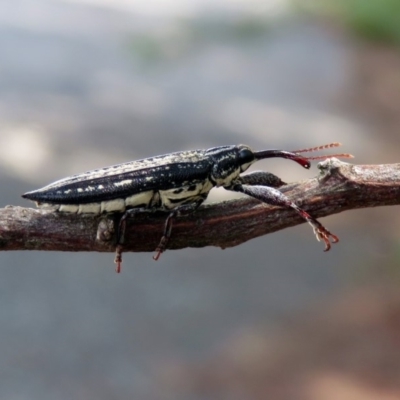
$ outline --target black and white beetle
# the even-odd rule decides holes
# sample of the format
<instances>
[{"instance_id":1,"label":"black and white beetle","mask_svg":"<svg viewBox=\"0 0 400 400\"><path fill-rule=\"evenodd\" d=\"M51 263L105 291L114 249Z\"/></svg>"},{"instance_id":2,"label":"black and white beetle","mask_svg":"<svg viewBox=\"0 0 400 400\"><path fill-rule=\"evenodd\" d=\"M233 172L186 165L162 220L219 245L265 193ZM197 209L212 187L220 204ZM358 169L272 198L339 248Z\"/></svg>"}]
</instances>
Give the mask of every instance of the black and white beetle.
<instances>
[{"instance_id":1,"label":"black and white beetle","mask_svg":"<svg viewBox=\"0 0 400 400\"><path fill-rule=\"evenodd\" d=\"M117 232L117 240L115 261L117 265L116 271L120 273L121 256L127 217L140 212L162 210L170 213L165 222L163 235L154 255L156 261L165 249L171 234L174 217L183 212L194 212L204 201L213 187L222 187L228 190L243 193L271 205L293 208L311 225L318 240L322 239L325 243L325 251L330 250L331 242L336 243L339 239L314 218L298 206L286 196L276 189L285 183L271 173L260 171L241 176L254 162L267 158L278 157L293 160L305 168L310 168L310 160L324 159L329 156L303 157L300 153L340 146L339 142L332 144L289 152L281 150L267 150L255 152L245 145L237 145L216 147L205 150L184 151L143 159L94 170L62 179L40 189L26 193L22 197L35 201L38 207L51 208L55 211L81 214L122 213ZM328 157L352 157L347 154L335 154Z\"/></svg>"}]
</instances>

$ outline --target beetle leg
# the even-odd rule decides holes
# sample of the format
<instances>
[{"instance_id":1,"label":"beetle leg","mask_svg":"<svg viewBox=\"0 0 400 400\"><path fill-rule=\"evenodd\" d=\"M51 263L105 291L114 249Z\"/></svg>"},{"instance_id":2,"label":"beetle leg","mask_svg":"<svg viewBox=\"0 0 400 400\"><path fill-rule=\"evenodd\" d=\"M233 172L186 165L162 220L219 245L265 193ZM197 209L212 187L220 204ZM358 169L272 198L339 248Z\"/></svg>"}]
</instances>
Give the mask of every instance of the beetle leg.
<instances>
[{"instance_id":1,"label":"beetle leg","mask_svg":"<svg viewBox=\"0 0 400 400\"><path fill-rule=\"evenodd\" d=\"M178 214L178 210L173 210L168 216L165 222L164 227L163 235L156 249L156 253L153 257L153 259L157 261L159 258L162 252L164 252L166 248L166 246L171 236L172 228L173 224L173 220L176 216Z\"/></svg>"},{"instance_id":2,"label":"beetle leg","mask_svg":"<svg viewBox=\"0 0 400 400\"><path fill-rule=\"evenodd\" d=\"M164 227L163 235L155 251L156 253L152 258L157 261L162 253L165 251L166 247L171 236L172 228L175 217L184 213L190 213L194 211L199 207L206 197L207 196L194 202L187 204L182 205L171 211L167 218L165 222Z\"/></svg>"},{"instance_id":3,"label":"beetle leg","mask_svg":"<svg viewBox=\"0 0 400 400\"><path fill-rule=\"evenodd\" d=\"M117 230L116 235L117 236L116 241L116 252L114 262L116 265L116 272L120 274L121 270L122 258L123 244L125 240L126 222L127 218L135 215L139 213L152 211L151 209L141 208L133 208L125 211L121 217L119 221Z\"/></svg>"},{"instance_id":4,"label":"beetle leg","mask_svg":"<svg viewBox=\"0 0 400 400\"><path fill-rule=\"evenodd\" d=\"M331 247L331 242L336 244L339 240L339 238L328 230L317 220L293 202L286 196L278 190L271 187L256 185L252 186L248 185L243 185L239 183L236 183L231 186L226 188L226 189L240 192L255 198L265 203L276 206L287 207L291 207L307 221L312 227L316 236L318 241L322 239L325 243L325 247L324 251L328 251Z\"/></svg>"},{"instance_id":5,"label":"beetle leg","mask_svg":"<svg viewBox=\"0 0 400 400\"><path fill-rule=\"evenodd\" d=\"M262 171L255 171L239 177L234 181L242 184L253 185L258 185L272 187L277 188L287 184L280 179L280 178L273 174L268 172Z\"/></svg>"}]
</instances>

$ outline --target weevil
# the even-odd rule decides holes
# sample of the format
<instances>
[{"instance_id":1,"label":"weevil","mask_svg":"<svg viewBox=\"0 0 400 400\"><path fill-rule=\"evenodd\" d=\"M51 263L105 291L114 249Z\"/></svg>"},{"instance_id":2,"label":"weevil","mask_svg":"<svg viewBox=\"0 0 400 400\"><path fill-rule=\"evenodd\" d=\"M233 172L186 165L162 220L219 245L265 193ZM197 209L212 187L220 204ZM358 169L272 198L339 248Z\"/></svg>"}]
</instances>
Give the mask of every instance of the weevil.
<instances>
[{"instance_id":1,"label":"weevil","mask_svg":"<svg viewBox=\"0 0 400 400\"><path fill-rule=\"evenodd\" d=\"M117 273L121 270L123 244L125 239L126 218L142 212L155 211L164 211L168 213L160 242L156 249L155 260L164 252L170 239L174 219L183 213L194 212L204 201L213 187L222 187L227 190L243 193L270 205L292 208L311 225L318 240L324 240L326 252L331 248L331 242L336 243L339 239L308 213L277 189L285 184L280 178L268 172L258 171L242 175L252 164L262 159L278 157L293 160L305 168L310 168L310 161L324 159L328 157L352 157L348 154L333 154L329 156L303 157L301 153L337 147L340 143L331 144L293 151L275 150L254 151L246 145L221 146L204 150L182 151L115 165L86 172L59 180L40 189L25 193L22 197L35 201L38 207L49 208L59 212L83 214L121 213L118 225L116 239L116 253L115 260Z\"/></svg>"}]
</instances>

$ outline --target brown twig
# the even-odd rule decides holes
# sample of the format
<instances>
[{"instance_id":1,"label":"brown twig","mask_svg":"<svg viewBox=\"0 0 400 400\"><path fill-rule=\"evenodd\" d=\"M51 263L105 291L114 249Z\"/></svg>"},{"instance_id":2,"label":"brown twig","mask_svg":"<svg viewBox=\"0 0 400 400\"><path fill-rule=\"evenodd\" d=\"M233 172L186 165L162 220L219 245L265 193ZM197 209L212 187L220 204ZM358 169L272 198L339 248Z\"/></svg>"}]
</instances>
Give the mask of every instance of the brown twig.
<instances>
[{"instance_id":1,"label":"brown twig","mask_svg":"<svg viewBox=\"0 0 400 400\"><path fill-rule=\"evenodd\" d=\"M400 164L380 165L355 165L344 163L334 157L319 164L320 176L306 181L286 185L280 189L314 217L322 217L351 209L400 204ZM56 213L42 210L9 206L0 210L0 250L46 250L69 251L115 251L114 236L115 216L96 216ZM217 246L223 248L235 246L250 239L305 222L294 210L268 206L253 199L240 199L204 206L191 215L177 218L168 248L175 249L194 247ZM150 213L137 216L127 222L125 251L154 251L158 244L161 236L166 214Z\"/></svg>"}]
</instances>

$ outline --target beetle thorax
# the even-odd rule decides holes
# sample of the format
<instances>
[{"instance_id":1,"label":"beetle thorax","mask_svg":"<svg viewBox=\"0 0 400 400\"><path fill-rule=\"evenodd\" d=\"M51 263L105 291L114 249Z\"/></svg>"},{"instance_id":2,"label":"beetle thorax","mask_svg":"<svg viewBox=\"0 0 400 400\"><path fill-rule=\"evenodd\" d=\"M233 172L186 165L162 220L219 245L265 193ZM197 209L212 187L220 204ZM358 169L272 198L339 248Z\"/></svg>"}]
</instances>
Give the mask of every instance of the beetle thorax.
<instances>
[{"instance_id":1,"label":"beetle thorax","mask_svg":"<svg viewBox=\"0 0 400 400\"><path fill-rule=\"evenodd\" d=\"M209 155L213 165L210 178L215 186L230 186L232 182L254 162L254 158L249 148L243 145L237 146L226 146L207 150L207 155ZM250 158L243 159L243 150L250 152Z\"/></svg>"},{"instance_id":2,"label":"beetle thorax","mask_svg":"<svg viewBox=\"0 0 400 400\"><path fill-rule=\"evenodd\" d=\"M214 175L212 177L212 181L216 184L214 185L218 187L223 186L230 186L232 182L233 181L238 177L241 172L239 167L234 169L233 169L226 173Z\"/></svg>"}]
</instances>

